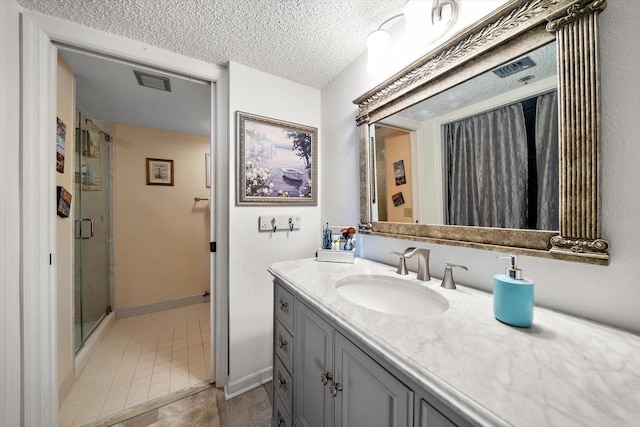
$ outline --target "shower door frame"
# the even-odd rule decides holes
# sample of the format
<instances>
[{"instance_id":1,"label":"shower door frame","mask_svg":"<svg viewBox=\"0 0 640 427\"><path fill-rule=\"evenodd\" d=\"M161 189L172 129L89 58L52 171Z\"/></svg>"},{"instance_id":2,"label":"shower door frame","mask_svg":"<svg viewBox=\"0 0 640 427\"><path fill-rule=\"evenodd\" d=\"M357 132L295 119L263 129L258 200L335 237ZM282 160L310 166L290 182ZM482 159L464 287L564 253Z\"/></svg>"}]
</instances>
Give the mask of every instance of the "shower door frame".
<instances>
[{"instance_id":1,"label":"shower door frame","mask_svg":"<svg viewBox=\"0 0 640 427\"><path fill-rule=\"evenodd\" d=\"M74 179L74 224L73 267L74 323L73 344L75 357L78 358L89 339L112 310L114 296L113 291L113 231L114 227L113 218L113 146L105 139L100 150L100 171L101 187L100 191L106 199L106 205L100 213L109 219L101 225L109 228L106 234L106 264L105 268L106 280L106 293L101 296L106 296L108 300L95 323L86 331L86 309L85 298L89 295L85 295L86 287L90 284L85 281L87 275L84 268L86 262L85 255L93 251L89 248L99 242L99 233L94 234L94 221L98 220L91 215L87 216L86 207L95 205L85 202L84 197L97 190L84 189L83 177L81 172L83 159L96 158L84 154L84 131L88 132L87 127L93 127L98 130L98 139L104 139L105 132L88 119L76 105L75 112L74 154L73 169L74 173L80 173L80 180ZM86 236L84 224L87 220L90 224L90 235ZM80 330L79 344L76 340L78 326ZM81 316L79 324L75 324L77 316ZM101 259L94 254L91 260ZM95 297L95 293L90 296ZM80 289L75 288L79 285ZM76 363L76 372L78 367Z\"/></svg>"},{"instance_id":2,"label":"shower door frame","mask_svg":"<svg viewBox=\"0 0 640 427\"><path fill-rule=\"evenodd\" d=\"M211 307L211 314L214 324L211 343L214 362L212 378L218 388L227 384L228 378L228 211L229 207L228 172L228 71L217 66L118 36L22 9L21 17L31 35L22 39L21 54L28 60L47 65L28 70L28 75L23 74L22 90L29 96L23 96L22 110L23 132L29 134L21 138L22 150L32 158L21 157L22 167L40 167L37 178L24 183L22 188L23 208L27 200L29 209L23 211L22 224L37 224L37 236L22 236L24 264L20 267L22 274L30 276L28 282L23 278L23 292L31 292L36 300L22 303L23 340L22 372L30 375L22 381L22 421L37 425L50 425L57 417L58 401L56 325L56 289L55 265L53 261L55 204L50 189L55 187L54 172L55 156L55 86L57 49L51 42L63 44L131 62L211 82L212 125L210 149L213 172L210 192L211 212L211 241L217 243L217 252L210 254L211 275L210 290L215 300ZM40 255L45 253L53 260L45 266L40 263Z\"/></svg>"}]
</instances>

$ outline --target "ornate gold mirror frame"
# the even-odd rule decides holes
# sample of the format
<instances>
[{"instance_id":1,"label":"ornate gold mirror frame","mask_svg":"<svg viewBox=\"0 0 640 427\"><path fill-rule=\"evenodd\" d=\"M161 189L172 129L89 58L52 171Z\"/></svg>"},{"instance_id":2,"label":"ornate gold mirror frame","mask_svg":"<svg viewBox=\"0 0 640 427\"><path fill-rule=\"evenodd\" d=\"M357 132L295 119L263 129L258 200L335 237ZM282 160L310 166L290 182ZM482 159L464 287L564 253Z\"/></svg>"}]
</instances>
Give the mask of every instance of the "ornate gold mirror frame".
<instances>
[{"instance_id":1,"label":"ornate gold mirror frame","mask_svg":"<svg viewBox=\"0 0 640 427\"><path fill-rule=\"evenodd\" d=\"M600 127L598 33L597 16L606 6L606 0L514 0L481 21L455 36L439 49L426 55L376 87L354 100L359 109L356 119L360 154L360 233L492 250L605 265L609 264L608 243L600 237ZM371 209L373 154L369 125L433 95L441 92L478 74L492 69L525 52L556 39L557 44L560 176L560 232L458 226L428 225L371 221Z\"/></svg>"}]
</instances>

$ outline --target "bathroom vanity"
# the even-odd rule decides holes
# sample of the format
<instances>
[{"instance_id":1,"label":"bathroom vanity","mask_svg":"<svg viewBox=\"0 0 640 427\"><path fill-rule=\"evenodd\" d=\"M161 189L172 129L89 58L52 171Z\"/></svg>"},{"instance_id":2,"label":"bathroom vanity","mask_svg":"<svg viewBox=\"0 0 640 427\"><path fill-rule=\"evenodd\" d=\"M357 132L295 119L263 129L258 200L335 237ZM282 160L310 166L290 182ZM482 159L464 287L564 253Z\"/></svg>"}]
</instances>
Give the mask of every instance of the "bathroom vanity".
<instances>
[{"instance_id":1,"label":"bathroom vanity","mask_svg":"<svg viewBox=\"0 0 640 427\"><path fill-rule=\"evenodd\" d=\"M321 263L312 258L273 264L268 270L274 277L274 371L273 426L404 426L427 427L484 425L489 426L571 426L636 425L640 415L640 336L536 306L533 326L524 330L500 323L493 316L491 295L461 286L454 290L442 289L438 280L417 281L415 273L400 277L393 267L356 257L355 264ZM388 295L378 308L365 298L361 301L342 291L342 285L368 282L384 287L397 285L400 304L395 305ZM415 301L421 291L432 306L401 302L404 294ZM377 292L367 292L375 305Z\"/></svg>"}]
</instances>

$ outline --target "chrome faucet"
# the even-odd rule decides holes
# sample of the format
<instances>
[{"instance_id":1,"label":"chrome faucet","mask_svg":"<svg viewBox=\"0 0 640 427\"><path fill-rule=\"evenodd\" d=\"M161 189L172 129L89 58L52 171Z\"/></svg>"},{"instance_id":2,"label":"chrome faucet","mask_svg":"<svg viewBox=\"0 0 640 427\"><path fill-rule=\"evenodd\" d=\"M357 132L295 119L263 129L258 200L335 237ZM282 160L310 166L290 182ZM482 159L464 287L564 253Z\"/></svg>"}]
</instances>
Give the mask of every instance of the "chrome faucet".
<instances>
[{"instance_id":1,"label":"chrome faucet","mask_svg":"<svg viewBox=\"0 0 640 427\"><path fill-rule=\"evenodd\" d=\"M429 269L429 260L430 250L421 248L410 247L405 250L403 254L405 258L410 258L415 255L418 259L418 267L417 278L418 280L427 281L431 280Z\"/></svg>"}]
</instances>

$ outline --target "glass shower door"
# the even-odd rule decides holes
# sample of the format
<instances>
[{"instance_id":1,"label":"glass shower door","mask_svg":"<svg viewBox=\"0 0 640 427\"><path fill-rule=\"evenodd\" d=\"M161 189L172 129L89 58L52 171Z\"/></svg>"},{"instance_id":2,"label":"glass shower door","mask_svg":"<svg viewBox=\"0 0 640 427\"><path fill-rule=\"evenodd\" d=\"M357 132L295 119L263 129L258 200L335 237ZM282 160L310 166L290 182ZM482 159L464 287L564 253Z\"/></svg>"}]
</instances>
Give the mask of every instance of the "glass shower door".
<instances>
[{"instance_id":1,"label":"glass shower door","mask_svg":"<svg viewBox=\"0 0 640 427\"><path fill-rule=\"evenodd\" d=\"M111 243L112 239L111 226L111 186L110 169L111 149L108 135L83 116L78 109L77 116L75 153L75 175L74 194L75 202L74 289L75 323L74 347L76 354L91 333L111 310Z\"/></svg>"}]
</instances>

